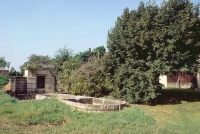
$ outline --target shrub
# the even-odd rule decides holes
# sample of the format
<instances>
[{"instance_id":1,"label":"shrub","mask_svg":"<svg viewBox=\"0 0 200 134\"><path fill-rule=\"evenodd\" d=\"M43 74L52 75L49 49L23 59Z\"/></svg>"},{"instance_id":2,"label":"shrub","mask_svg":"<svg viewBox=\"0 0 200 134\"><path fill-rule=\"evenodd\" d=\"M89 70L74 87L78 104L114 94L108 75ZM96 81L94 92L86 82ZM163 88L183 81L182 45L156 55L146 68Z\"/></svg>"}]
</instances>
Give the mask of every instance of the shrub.
<instances>
[{"instance_id":1,"label":"shrub","mask_svg":"<svg viewBox=\"0 0 200 134\"><path fill-rule=\"evenodd\" d=\"M68 89L69 93L74 94L98 97L109 93L107 79L105 74L103 71L103 59L99 59L94 57L92 60L86 63L81 65L78 69L72 72L70 77L69 78L68 85L69 83Z\"/></svg>"},{"instance_id":2,"label":"shrub","mask_svg":"<svg viewBox=\"0 0 200 134\"><path fill-rule=\"evenodd\" d=\"M63 71L58 72L57 79L57 88L59 92L67 92L69 88L70 84L69 83L69 78L72 72L77 69L80 65L80 61L78 59L74 58L71 58L69 59L63 63L62 67L61 65L61 70Z\"/></svg>"},{"instance_id":3,"label":"shrub","mask_svg":"<svg viewBox=\"0 0 200 134\"><path fill-rule=\"evenodd\" d=\"M0 75L0 88L1 88L9 82L9 80L8 76L2 75Z\"/></svg>"},{"instance_id":4,"label":"shrub","mask_svg":"<svg viewBox=\"0 0 200 134\"><path fill-rule=\"evenodd\" d=\"M144 72L139 68L136 69L130 66L128 65L130 64L124 64L124 65L120 67L117 71L116 75L114 77L113 85L113 89L111 95L117 98L122 98L122 99L127 101L130 103L149 103L153 102L160 93L161 89L159 82L156 76L158 74L150 71L146 71Z\"/></svg>"}]
</instances>

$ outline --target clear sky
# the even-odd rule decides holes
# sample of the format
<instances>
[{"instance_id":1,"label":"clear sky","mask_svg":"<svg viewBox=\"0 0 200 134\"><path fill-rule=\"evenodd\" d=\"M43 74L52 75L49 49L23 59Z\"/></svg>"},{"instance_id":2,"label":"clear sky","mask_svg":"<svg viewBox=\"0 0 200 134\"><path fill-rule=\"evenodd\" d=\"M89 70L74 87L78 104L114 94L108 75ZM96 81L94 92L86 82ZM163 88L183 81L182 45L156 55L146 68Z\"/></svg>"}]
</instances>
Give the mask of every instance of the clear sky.
<instances>
[{"instance_id":1,"label":"clear sky","mask_svg":"<svg viewBox=\"0 0 200 134\"><path fill-rule=\"evenodd\" d=\"M122 14L124 8L128 7L131 10L137 8L141 0L0 0L0 57L5 57L6 61L11 62L11 66L18 70L19 66L23 64L31 54L46 55L53 57L56 51L66 45L76 53L87 50L89 48L94 48L98 46L104 45L106 48L107 33L109 29L113 27L118 16ZM200 2L200 0L191 0L195 3ZM157 0L157 3L160 4L162 0ZM150 0L143 0L145 3Z\"/></svg>"}]
</instances>

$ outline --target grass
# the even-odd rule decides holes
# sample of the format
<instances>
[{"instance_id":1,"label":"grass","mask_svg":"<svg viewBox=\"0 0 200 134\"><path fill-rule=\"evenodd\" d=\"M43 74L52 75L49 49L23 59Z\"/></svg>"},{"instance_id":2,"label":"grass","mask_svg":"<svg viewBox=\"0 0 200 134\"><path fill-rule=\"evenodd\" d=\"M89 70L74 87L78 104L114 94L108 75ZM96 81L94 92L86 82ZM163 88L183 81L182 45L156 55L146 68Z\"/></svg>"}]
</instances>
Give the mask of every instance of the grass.
<instances>
[{"instance_id":1,"label":"grass","mask_svg":"<svg viewBox=\"0 0 200 134\"><path fill-rule=\"evenodd\" d=\"M191 91L186 89L182 90L166 89L162 91L165 93L160 100L159 104L154 106L140 105L131 105L131 107L123 110L120 112L98 113L86 113L82 112L72 109L68 106L54 99L47 99L39 101L34 100L26 101L19 101L8 96L0 92L0 133L48 133L52 134L57 133L70 133L74 134L81 133L95 133L99 134L106 133L122 133L126 134L131 133L139 133L144 134L148 133L169 134L198 134L200 131L199 123L200 125L200 102L197 97L200 97L200 92Z\"/></svg>"}]
</instances>

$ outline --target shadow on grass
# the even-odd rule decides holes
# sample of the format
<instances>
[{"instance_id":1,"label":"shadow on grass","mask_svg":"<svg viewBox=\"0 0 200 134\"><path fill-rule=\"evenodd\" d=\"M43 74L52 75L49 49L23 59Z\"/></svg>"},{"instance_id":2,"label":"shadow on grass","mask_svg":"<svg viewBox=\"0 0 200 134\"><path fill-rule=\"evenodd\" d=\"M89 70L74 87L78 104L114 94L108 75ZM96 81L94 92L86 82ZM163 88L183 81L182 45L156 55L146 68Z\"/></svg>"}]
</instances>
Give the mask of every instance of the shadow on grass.
<instances>
[{"instance_id":1,"label":"shadow on grass","mask_svg":"<svg viewBox=\"0 0 200 134\"><path fill-rule=\"evenodd\" d=\"M177 89L163 89L161 93L162 93L160 97L159 97L157 102L158 106L160 104L162 105L181 104L181 101L191 102L195 102L200 101L200 91L196 91L193 89L179 89L175 88Z\"/></svg>"}]
</instances>

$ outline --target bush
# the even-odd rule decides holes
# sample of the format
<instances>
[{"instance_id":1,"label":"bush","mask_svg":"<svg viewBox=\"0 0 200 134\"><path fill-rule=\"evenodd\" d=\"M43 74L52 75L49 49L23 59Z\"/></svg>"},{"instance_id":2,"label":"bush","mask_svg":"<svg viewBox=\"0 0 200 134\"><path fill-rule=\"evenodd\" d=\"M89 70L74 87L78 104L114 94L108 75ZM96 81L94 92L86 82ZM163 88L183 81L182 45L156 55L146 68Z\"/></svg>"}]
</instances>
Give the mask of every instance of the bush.
<instances>
[{"instance_id":1,"label":"bush","mask_svg":"<svg viewBox=\"0 0 200 134\"><path fill-rule=\"evenodd\" d=\"M0 75L0 88L1 88L6 85L9 81L9 80L8 76L2 75Z\"/></svg>"},{"instance_id":2,"label":"bush","mask_svg":"<svg viewBox=\"0 0 200 134\"><path fill-rule=\"evenodd\" d=\"M135 68L129 66L129 64L124 64L124 65L120 67L117 71L116 75L114 76L113 87L113 91L111 95L117 98L122 98L122 99L127 101L130 103L152 103L160 93L161 89L161 85L159 83L156 76L158 74L150 71L144 71L144 72L139 68L135 69Z\"/></svg>"},{"instance_id":3,"label":"bush","mask_svg":"<svg viewBox=\"0 0 200 134\"><path fill-rule=\"evenodd\" d=\"M90 61L86 63L81 65L78 69L72 72L69 78L68 85L69 83L68 89L69 93L74 94L80 95L93 96L98 97L109 93L108 87L107 80L105 73L103 71L103 59L102 59L95 58Z\"/></svg>"},{"instance_id":4,"label":"bush","mask_svg":"<svg viewBox=\"0 0 200 134\"><path fill-rule=\"evenodd\" d=\"M57 88L59 92L67 92L69 88L70 84L69 83L69 78L72 72L77 69L80 65L80 61L78 59L74 58L71 58L69 59L63 63L62 67L61 65L61 70L63 71L58 72L57 79Z\"/></svg>"}]
</instances>

